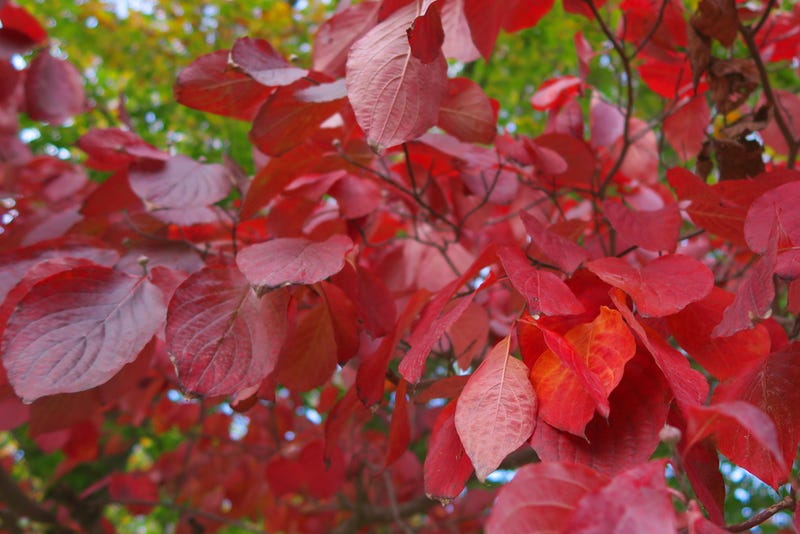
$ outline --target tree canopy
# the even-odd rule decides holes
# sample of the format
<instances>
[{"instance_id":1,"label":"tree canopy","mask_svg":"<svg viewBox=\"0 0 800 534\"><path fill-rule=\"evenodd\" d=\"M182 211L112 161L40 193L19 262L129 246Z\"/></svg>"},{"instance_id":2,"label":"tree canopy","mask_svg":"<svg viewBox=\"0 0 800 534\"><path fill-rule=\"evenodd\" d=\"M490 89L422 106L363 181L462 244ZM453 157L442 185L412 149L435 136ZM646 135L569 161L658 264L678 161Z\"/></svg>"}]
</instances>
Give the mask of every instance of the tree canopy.
<instances>
[{"instance_id":1,"label":"tree canopy","mask_svg":"<svg viewBox=\"0 0 800 534\"><path fill-rule=\"evenodd\" d=\"M0 528L5 532L565 532L714 532L799 529L797 459L800 440L800 225L800 6L778 1L700 0L394 0L338 2L0 1Z\"/></svg>"}]
</instances>

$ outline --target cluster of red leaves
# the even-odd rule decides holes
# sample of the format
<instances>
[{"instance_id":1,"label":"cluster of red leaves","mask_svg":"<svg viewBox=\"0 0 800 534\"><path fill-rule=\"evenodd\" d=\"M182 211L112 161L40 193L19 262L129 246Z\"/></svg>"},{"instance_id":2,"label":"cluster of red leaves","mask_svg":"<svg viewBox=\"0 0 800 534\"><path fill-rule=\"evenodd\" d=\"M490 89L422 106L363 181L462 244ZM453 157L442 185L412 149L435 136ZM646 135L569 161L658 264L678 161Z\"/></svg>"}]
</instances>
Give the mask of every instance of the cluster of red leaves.
<instances>
[{"instance_id":1,"label":"cluster of red leaves","mask_svg":"<svg viewBox=\"0 0 800 534\"><path fill-rule=\"evenodd\" d=\"M255 176L247 176L234 162L208 163L161 151L124 129L89 130L77 144L89 156L82 165L31 153L17 138L17 114L58 124L84 108L80 77L73 66L48 52L46 32L25 10L8 1L0 8L0 167L4 213L0 251L0 321L3 366L0 370L0 429L26 424L39 448L66 452L59 476L83 463L131 449L110 425L151 425L157 434L177 427L190 437L143 473L109 473L83 492L82 498L103 491L138 514L158 503L159 488L183 507L206 511L185 524L217 528L219 518L261 520L268 531L328 532L334 525L358 527L425 513L427 528L476 529L496 492L472 490L448 508L432 507L421 495L446 501L458 498L472 474L482 482L510 456L532 449L540 459L500 490L485 526L489 532L540 531L715 532L723 522L723 479L717 467L717 451L775 488L788 481L800 438L800 348L774 316L789 320L800 311L800 172L792 170L797 154L797 95L765 89L757 65L797 57L800 36L778 29L798 24L799 12L756 11L728 0L703 0L692 15L677 0L624 0L624 25L614 32L598 19L627 71L669 104L661 125L665 139L684 162L696 158L699 175L717 171L718 184L678 166L659 179L660 147L650 124L632 115L632 95L622 108L605 99L586 82L596 50L580 35L576 39L582 73L545 81L532 99L533 108L548 113L546 132L538 137L496 135L497 105L470 79L448 78L446 58L468 61L490 56L498 33L532 27L551 7L553 1L387 0L344 7L318 29L310 70L289 63L265 40L246 38L195 60L177 77L175 97L186 106L252 123L249 137L257 151ZM648 461L663 438L673 445L672 470L690 482L698 500L676 513L664 477L665 461ZM230 416L207 409L226 401L250 419L244 438L231 439ZM740 34L752 57L737 60L713 58L711 40L730 47ZM740 110L742 118L709 138L710 114ZM563 0L565 11L596 19L598 3ZM775 156L766 166L748 134L757 128ZM60 502L58 516L84 529L79 512ZM14 69L9 57L36 48L25 70ZM204 403L169 401L168 390L205 398ZM744 102L761 86L764 104L750 111ZM85 168L109 173L100 184L88 181ZM591 92L588 121L579 101Z\"/></svg>"}]
</instances>

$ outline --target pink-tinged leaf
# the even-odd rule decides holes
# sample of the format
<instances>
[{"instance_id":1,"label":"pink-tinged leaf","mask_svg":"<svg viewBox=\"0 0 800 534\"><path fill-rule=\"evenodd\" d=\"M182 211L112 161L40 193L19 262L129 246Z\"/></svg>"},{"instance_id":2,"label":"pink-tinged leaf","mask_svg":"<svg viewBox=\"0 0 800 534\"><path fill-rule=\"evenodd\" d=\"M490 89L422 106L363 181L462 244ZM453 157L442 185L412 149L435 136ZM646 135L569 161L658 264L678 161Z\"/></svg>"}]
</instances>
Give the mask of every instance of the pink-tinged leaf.
<instances>
[{"instance_id":1,"label":"pink-tinged leaf","mask_svg":"<svg viewBox=\"0 0 800 534\"><path fill-rule=\"evenodd\" d=\"M622 111L618 107L608 103L598 97L592 99L590 114L590 128L591 136L590 140L592 148L597 149L603 147L609 147L614 143L623 135L625 126L625 117Z\"/></svg>"},{"instance_id":2,"label":"pink-tinged leaf","mask_svg":"<svg viewBox=\"0 0 800 534\"><path fill-rule=\"evenodd\" d=\"M169 158L168 154L157 149L144 141L137 135L131 132L117 128L95 128L80 137L77 144L89 157L85 165L96 170L109 171L114 171L126 168L132 163L138 160L148 160L165 161Z\"/></svg>"},{"instance_id":3,"label":"pink-tinged leaf","mask_svg":"<svg viewBox=\"0 0 800 534\"><path fill-rule=\"evenodd\" d=\"M683 161L690 160L698 155L706 138L706 129L710 121L710 113L705 94L698 94L673 113L664 119L664 135Z\"/></svg>"},{"instance_id":4,"label":"pink-tinged leaf","mask_svg":"<svg viewBox=\"0 0 800 534\"><path fill-rule=\"evenodd\" d=\"M771 418L777 431L778 449L781 453L777 458L784 458L789 462L794 458L800 439L800 390L797 386L800 380L800 368L797 364L800 344L796 343L774 353L747 372L719 386L715 391L713 398L714 402L744 401L759 408ZM775 488L784 482L788 472L781 463L773 463L768 456L751 449L752 455L748 464L739 464ZM737 436L736 447L744 447L746 440Z\"/></svg>"},{"instance_id":5,"label":"pink-tinged leaf","mask_svg":"<svg viewBox=\"0 0 800 534\"><path fill-rule=\"evenodd\" d=\"M583 437L586 424L592 419L596 409L603 417L608 417L610 408L608 397L621 381L626 363L636 354L636 341L618 312L602 306L599 314L591 323L579 325L569 330L563 337L552 331L541 328L544 340L549 349L539 356L532 365L530 376L539 400L539 414L542 419L555 427Z\"/></svg>"},{"instance_id":6,"label":"pink-tinged leaf","mask_svg":"<svg viewBox=\"0 0 800 534\"><path fill-rule=\"evenodd\" d=\"M551 272L537 269L532 266L521 250L515 247L501 247L498 251L498 256L515 289L527 300L530 314L561 315L578 314L584 312L584 307L564 282L557 276Z\"/></svg>"},{"instance_id":7,"label":"pink-tinged leaf","mask_svg":"<svg viewBox=\"0 0 800 534\"><path fill-rule=\"evenodd\" d=\"M642 325L636 318L626 303L624 295L618 290L612 290L611 297L613 303L625 319L628 325L651 355L665 377L677 400L684 405L699 405L704 403L708 394L709 386L704 376L699 372L691 368L687 359L656 332Z\"/></svg>"},{"instance_id":8,"label":"pink-tinged leaf","mask_svg":"<svg viewBox=\"0 0 800 534\"><path fill-rule=\"evenodd\" d=\"M779 249L786 243L791 243L800 246L800 211L797 205L797 201L800 197L800 181L793 181L777 187L766 192L753 202L748 210L744 228L745 238L749 247L755 252L761 254L767 252L771 237L774 233L777 237Z\"/></svg>"},{"instance_id":9,"label":"pink-tinged leaf","mask_svg":"<svg viewBox=\"0 0 800 534\"><path fill-rule=\"evenodd\" d=\"M496 469L507 455L515 450L529 438L534 429L537 404L536 396L528 378L528 368L520 361L509 354L510 338L505 338L492 349L484 361L472 375L463 390L458 400L455 417L455 425L465 449L475 469L477 478L482 482Z\"/></svg>"},{"instance_id":10,"label":"pink-tinged leaf","mask_svg":"<svg viewBox=\"0 0 800 534\"><path fill-rule=\"evenodd\" d=\"M80 258L89 260L97 264L109 267L113 266L119 259L119 254L114 250L106 247L104 242L92 238L75 236L66 236L66 237L43 241L33 245L13 250L0 254L0 303L4 300L11 289L22 279L26 272L40 262L51 259L64 258Z\"/></svg>"},{"instance_id":11,"label":"pink-tinged leaf","mask_svg":"<svg viewBox=\"0 0 800 534\"><path fill-rule=\"evenodd\" d=\"M278 238L246 247L240 251L236 258L237 264L252 285L262 287L273 288L291 284L315 284L339 272L344 266L346 253L353 247L352 241L345 235L335 235L323 242L316 242L303 238Z\"/></svg>"},{"instance_id":12,"label":"pink-tinged leaf","mask_svg":"<svg viewBox=\"0 0 800 534\"><path fill-rule=\"evenodd\" d=\"M332 318L326 305L318 304L302 316L292 331L292 335L286 341L275 368L274 375L276 382L292 391L301 392L309 391L326 383L334 372L338 361L337 348Z\"/></svg>"},{"instance_id":13,"label":"pink-tinged leaf","mask_svg":"<svg viewBox=\"0 0 800 534\"><path fill-rule=\"evenodd\" d=\"M429 439L427 452L424 464L424 488L426 495L430 498L446 502L456 498L462 491L473 470L472 464L460 440L454 421L457 403L453 401L446 405L438 415Z\"/></svg>"},{"instance_id":14,"label":"pink-tinged leaf","mask_svg":"<svg viewBox=\"0 0 800 534\"><path fill-rule=\"evenodd\" d=\"M83 85L83 80L78 70L70 62L52 56L49 51L45 50L38 54L29 67L25 82L26 109L28 114L32 119L58 125L84 110L85 100Z\"/></svg>"},{"instance_id":15,"label":"pink-tinged leaf","mask_svg":"<svg viewBox=\"0 0 800 534\"><path fill-rule=\"evenodd\" d=\"M679 238L682 221L679 209L676 203L670 203L659 209L647 211L641 210L630 210L621 203L606 199L603 203L603 212L613 227L623 239L645 249L655 251L675 251Z\"/></svg>"},{"instance_id":16,"label":"pink-tinged leaf","mask_svg":"<svg viewBox=\"0 0 800 534\"><path fill-rule=\"evenodd\" d=\"M573 462L591 467L605 474L614 475L638 463L647 461L656 449L660 440L659 436L667 417L672 396L668 385L650 357L641 352L626 365L622 381L609 397L610 413L608 419L596 414L586 426L582 437L559 430L542 421L538 423L530 440L531 445L543 461Z\"/></svg>"},{"instance_id":17,"label":"pink-tinged leaf","mask_svg":"<svg viewBox=\"0 0 800 534\"><path fill-rule=\"evenodd\" d=\"M710 293L714 285L714 277L709 268L699 261L688 256L672 254L659 257L640 269L633 266L621 258L607 257L590 262L585 266L606 283L622 289L633 298L640 313L647 316L660 317L676 313L690 303L703 299Z\"/></svg>"},{"instance_id":18,"label":"pink-tinged leaf","mask_svg":"<svg viewBox=\"0 0 800 534\"><path fill-rule=\"evenodd\" d=\"M547 462L523 466L516 474L511 482L502 487L499 492L486 524L486 534L504 534L512 532L539 534L565 532L571 516L581 499L590 493L598 490L608 483L608 477L584 465L561 462Z\"/></svg>"},{"instance_id":19,"label":"pink-tinged leaf","mask_svg":"<svg viewBox=\"0 0 800 534\"><path fill-rule=\"evenodd\" d=\"M312 55L314 70L336 78L344 76L348 50L354 42L362 36L379 21L377 15L381 2L364 2L349 6L321 24L315 37Z\"/></svg>"},{"instance_id":20,"label":"pink-tinged leaf","mask_svg":"<svg viewBox=\"0 0 800 534\"><path fill-rule=\"evenodd\" d=\"M722 320L723 312L734 300L735 295L715 286L710 295L702 300L688 305L684 309L668 318L669 329L679 345L696 361L721 382L738 376L749 367L766 357L770 351L770 334L762 324L750 329L742 330L727 337L711 337L711 331Z\"/></svg>"},{"instance_id":21,"label":"pink-tinged leaf","mask_svg":"<svg viewBox=\"0 0 800 534\"><path fill-rule=\"evenodd\" d=\"M634 117L630 119L628 137L633 140L628 149L619 171L628 179L647 184L655 184L658 180L659 151L658 144L655 134L646 122ZM616 150L612 150L615 157L617 152L621 152L623 140L619 139L616 144Z\"/></svg>"},{"instance_id":22,"label":"pink-tinged leaf","mask_svg":"<svg viewBox=\"0 0 800 534\"><path fill-rule=\"evenodd\" d=\"M288 298L286 290L273 291L259 298L239 271L233 267L205 268L193 274L178 287L169 306L166 331L167 348L181 384L186 391L207 396L229 395L260 383L273 369L285 338L287 327L286 313Z\"/></svg>"},{"instance_id":23,"label":"pink-tinged leaf","mask_svg":"<svg viewBox=\"0 0 800 534\"><path fill-rule=\"evenodd\" d=\"M377 25L355 43L350 50L347 62L347 89L349 98L358 123L364 131L370 143L382 149L412 140L422 135L436 123L441 101L447 89L446 61L442 55L427 64L412 55L405 32L416 15L416 4L412 3L396 11L388 18Z\"/></svg>"},{"instance_id":24,"label":"pink-tinged leaf","mask_svg":"<svg viewBox=\"0 0 800 534\"><path fill-rule=\"evenodd\" d=\"M410 48L413 56L426 64L430 63L437 59L441 54L441 48L444 41L444 33L438 3L434 2L427 7L424 14L415 18L410 28L406 30Z\"/></svg>"},{"instance_id":25,"label":"pink-tinged leaf","mask_svg":"<svg viewBox=\"0 0 800 534\"><path fill-rule=\"evenodd\" d=\"M731 336L740 331L752 328L754 319L762 319L769 316L775 293L775 287L773 277L776 261L775 253L774 249L763 256L746 272L737 289L734 300L725 310L721 321L711 332L711 337L726 337Z\"/></svg>"},{"instance_id":26,"label":"pink-tinged leaf","mask_svg":"<svg viewBox=\"0 0 800 534\"><path fill-rule=\"evenodd\" d=\"M127 363L133 361L145 345L163 324L165 309L159 289L146 279L132 276L99 266L84 266L55 274L38 282L19 303L8 321L3 338L3 360L10 382L19 396L28 402L47 395L87 390L106 382Z\"/></svg>"},{"instance_id":27,"label":"pink-tinged leaf","mask_svg":"<svg viewBox=\"0 0 800 534\"><path fill-rule=\"evenodd\" d=\"M271 156L280 156L302 143L309 137L314 134L325 120L341 110L345 98L344 81L339 81L315 86L309 82L300 82L296 85L278 88L264 103L253 121L253 125L248 136L251 142L262 152Z\"/></svg>"},{"instance_id":28,"label":"pink-tinged leaf","mask_svg":"<svg viewBox=\"0 0 800 534\"><path fill-rule=\"evenodd\" d=\"M570 99L581 91L583 83L580 78L573 76L562 76L557 78L553 78L546 81L540 86L531 98L531 104L533 108L539 111L545 111L559 108Z\"/></svg>"},{"instance_id":29,"label":"pink-tinged leaf","mask_svg":"<svg viewBox=\"0 0 800 534\"><path fill-rule=\"evenodd\" d=\"M47 38L47 32L30 12L25 9L11 2L4 3L0 2L0 21L3 25L0 29L0 58L9 58L15 54L23 54L38 44L44 42Z\"/></svg>"},{"instance_id":30,"label":"pink-tinged leaf","mask_svg":"<svg viewBox=\"0 0 800 534\"><path fill-rule=\"evenodd\" d=\"M233 180L227 168L219 164L204 164L182 155L177 155L170 158L156 170L137 169L129 171L129 181L131 188L142 200L155 217L163 221L183 225L197 224L216 221L216 217L210 206L226 197L232 186Z\"/></svg>"},{"instance_id":31,"label":"pink-tinged leaf","mask_svg":"<svg viewBox=\"0 0 800 534\"><path fill-rule=\"evenodd\" d=\"M537 219L526 212L521 212L520 217L533 244L537 247L561 269L567 274L571 274L588 258L588 252L582 247L562 236L551 231Z\"/></svg>"},{"instance_id":32,"label":"pink-tinged leaf","mask_svg":"<svg viewBox=\"0 0 800 534\"><path fill-rule=\"evenodd\" d=\"M454 357L461 369L468 369L474 358L481 356L485 349L490 331L490 318L487 309L473 301L460 317L447 329L446 338L450 343Z\"/></svg>"},{"instance_id":33,"label":"pink-tinged leaf","mask_svg":"<svg viewBox=\"0 0 800 534\"><path fill-rule=\"evenodd\" d=\"M252 120L261 105L273 90L255 81L249 76L231 67L228 63L229 50L220 50L212 53L200 56L180 72L174 87L175 98L179 103L194 109L247 121Z\"/></svg>"},{"instance_id":34,"label":"pink-tinged leaf","mask_svg":"<svg viewBox=\"0 0 800 534\"><path fill-rule=\"evenodd\" d=\"M491 143L496 133L496 114L489 99L478 84L466 78L453 78L448 80L448 91L441 103L437 124L442 129L464 142L475 143Z\"/></svg>"},{"instance_id":35,"label":"pink-tinged leaf","mask_svg":"<svg viewBox=\"0 0 800 534\"><path fill-rule=\"evenodd\" d=\"M447 0L442 7L441 16L445 37L442 49L445 57L455 59L464 63L469 63L481 57L481 53L476 47L472 40L468 21L464 12L464 6L465 0Z\"/></svg>"},{"instance_id":36,"label":"pink-tinged leaf","mask_svg":"<svg viewBox=\"0 0 800 534\"><path fill-rule=\"evenodd\" d=\"M673 507L670 491L666 484L664 473L667 461L661 460L635 466L618 475L608 484L583 497L577 505L569 523L563 531L576 534L628 533L673 534L677 531L676 513Z\"/></svg>"},{"instance_id":37,"label":"pink-tinged leaf","mask_svg":"<svg viewBox=\"0 0 800 534\"><path fill-rule=\"evenodd\" d=\"M267 86L281 86L288 85L302 78L308 74L308 70L295 67L285 60L266 40L247 37L243 37L236 40L230 52L229 63L243 72L261 84Z\"/></svg>"},{"instance_id":38,"label":"pink-tinged leaf","mask_svg":"<svg viewBox=\"0 0 800 534\"><path fill-rule=\"evenodd\" d=\"M769 416L758 407L742 400L736 400L717 402L709 406L694 406L687 409L687 442L684 449L689 449L696 443L708 437L713 437L719 451L734 463L741 466L775 488L787 480L791 469L791 460L785 457L781 448L775 424ZM794 450L790 458L794 457Z\"/></svg>"}]
</instances>

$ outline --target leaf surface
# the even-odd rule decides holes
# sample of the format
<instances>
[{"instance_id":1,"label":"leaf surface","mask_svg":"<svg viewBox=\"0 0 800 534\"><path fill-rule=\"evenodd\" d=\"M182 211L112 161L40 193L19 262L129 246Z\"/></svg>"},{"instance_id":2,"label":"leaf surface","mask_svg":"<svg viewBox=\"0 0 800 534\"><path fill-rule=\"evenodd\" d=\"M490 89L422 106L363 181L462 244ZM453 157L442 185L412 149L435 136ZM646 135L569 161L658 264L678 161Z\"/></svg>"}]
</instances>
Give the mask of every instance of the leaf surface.
<instances>
[{"instance_id":1,"label":"leaf surface","mask_svg":"<svg viewBox=\"0 0 800 534\"><path fill-rule=\"evenodd\" d=\"M520 361L509 355L510 338L506 338L495 346L468 381L458 400L455 417L456 428L466 451L475 468L477 478L483 482L489 474L499 466L503 459L526 441L534 429L537 404L537 399L528 377L528 368Z\"/></svg>"},{"instance_id":2,"label":"leaf surface","mask_svg":"<svg viewBox=\"0 0 800 534\"><path fill-rule=\"evenodd\" d=\"M690 303L703 299L710 293L714 283L714 277L710 270L701 262L688 256L672 254L660 256L639 270L621 258L605 257L588 263L586 267L608 284L622 289L633 298L637 306L638 311L644 315L658 317L669 315L678 312Z\"/></svg>"},{"instance_id":3,"label":"leaf surface","mask_svg":"<svg viewBox=\"0 0 800 534\"><path fill-rule=\"evenodd\" d=\"M345 235L335 235L322 242L316 242L303 238L278 238L262 243L258 243L242 249L236 257L237 264L252 285L273 288L291 284L312 284L323 280L337 273L344 267L345 255L353 246L352 241Z\"/></svg>"},{"instance_id":4,"label":"leaf surface","mask_svg":"<svg viewBox=\"0 0 800 534\"><path fill-rule=\"evenodd\" d=\"M163 324L165 309L160 291L145 278L135 277L102 266L82 266L47 277L36 284L19 303L7 323L3 338L3 361L10 381L18 395L28 402L52 394L83 391L105 383L127 363L133 361L145 345Z\"/></svg>"},{"instance_id":5,"label":"leaf surface","mask_svg":"<svg viewBox=\"0 0 800 534\"><path fill-rule=\"evenodd\" d=\"M608 200L603 203L603 211L614 229L619 233L620 237L644 249L655 251L674 251L678 242L680 229L682 222L679 210L676 203L670 203L659 209L649 211L628 209L622 203Z\"/></svg>"},{"instance_id":6,"label":"leaf surface","mask_svg":"<svg viewBox=\"0 0 800 534\"><path fill-rule=\"evenodd\" d=\"M485 143L491 143L496 133L496 114L491 102L481 87L471 80L464 78L450 78L448 82L448 90L442 101L438 116L437 125L444 130L464 142Z\"/></svg>"},{"instance_id":7,"label":"leaf surface","mask_svg":"<svg viewBox=\"0 0 800 534\"><path fill-rule=\"evenodd\" d=\"M167 349L183 388L189 392L208 396L229 395L258 384L273 370L286 335L288 298L286 290L273 291L259 298L251 288L244 276L234 267L204 268L193 274L178 287L169 305L166 332Z\"/></svg>"},{"instance_id":8,"label":"leaf surface","mask_svg":"<svg viewBox=\"0 0 800 534\"><path fill-rule=\"evenodd\" d=\"M442 500L453 500L460 494L473 471L473 466L461 442L455 424L456 402L450 402L440 412L432 429L424 464L424 487L427 497Z\"/></svg>"},{"instance_id":9,"label":"leaf surface","mask_svg":"<svg viewBox=\"0 0 800 534\"><path fill-rule=\"evenodd\" d=\"M229 62L246 74L261 84L267 86L281 86L288 85L302 78L308 74L308 70L295 67L285 60L266 40L247 37L243 37L236 40L230 52Z\"/></svg>"},{"instance_id":10,"label":"leaf surface","mask_svg":"<svg viewBox=\"0 0 800 534\"><path fill-rule=\"evenodd\" d=\"M354 43L349 53L347 63L347 89L349 98L359 124L372 144L382 149L409 141L422 135L436 123L441 101L447 89L446 63L442 54L427 64L412 55L406 32L416 14L416 4L412 3L397 10Z\"/></svg>"},{"instance_id":11,"label":"leaf surface","mask_svg":"<svg viewBox=\"0 0 800 534\"><path fill-rule=\"evenodd\" d=\"M29 116L33 119L58 125L63 123L84 110L85 100L85 95L83 87L83 80L77 68L68 61L54 57L48 50L44 50L35 57L28 70L25 82L26 109Z\"/></svg>"}]
</instances>

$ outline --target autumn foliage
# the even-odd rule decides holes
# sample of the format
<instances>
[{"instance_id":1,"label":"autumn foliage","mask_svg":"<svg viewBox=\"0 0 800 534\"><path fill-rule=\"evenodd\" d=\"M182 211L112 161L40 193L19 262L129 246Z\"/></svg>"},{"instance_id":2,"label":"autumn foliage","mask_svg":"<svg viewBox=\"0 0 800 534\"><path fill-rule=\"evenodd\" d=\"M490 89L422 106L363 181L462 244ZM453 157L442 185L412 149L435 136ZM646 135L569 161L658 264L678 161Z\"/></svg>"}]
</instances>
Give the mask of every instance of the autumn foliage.
<instances>
[{"instance_id":1,"label":"autumn foliage","mask_svg":"<svg viewBox=\"0 0 800 534\"><path fill-rule=\"evenodd\" d=\"M800 57L800 7L773 1L700 0L694 10L678 0L564 0L564 16L589 18L604 41L574 36L580 69L540 81L530 104L546 124L535 138L498 129L499 103L470 78L448 76L448 66L491 60L497 35L533 27L553 8L553 0L385 0L343 4L316 32L311 65L291 63L263 38L247 37L195 59L176 76L175 97L184 106L249 123L256 164L252 176L234 160L200 161L149 144L125 127L87 130L78 141L80 161L33 153L18 137L19 116L58 126L86 108L81 72L48 46L48 33L26 9L0 0L0 229L0 429L11 431L28 461L57 451L49 471L21 472L19 453L0 449L0 520L7 533L26 528L111 533L110 504L140 515L169 511L179 532L249 531L282 532L631 532L723 532L726 522L720 454L786 496L752 521L752 526L796 505L796 457L800 440L800 171L800 98L790 84ZM612 69L620 87L611 95L590 82L597 69ZM517 472L510 483L483 485L498 468Z\"/></svg>"}]
</instances>

